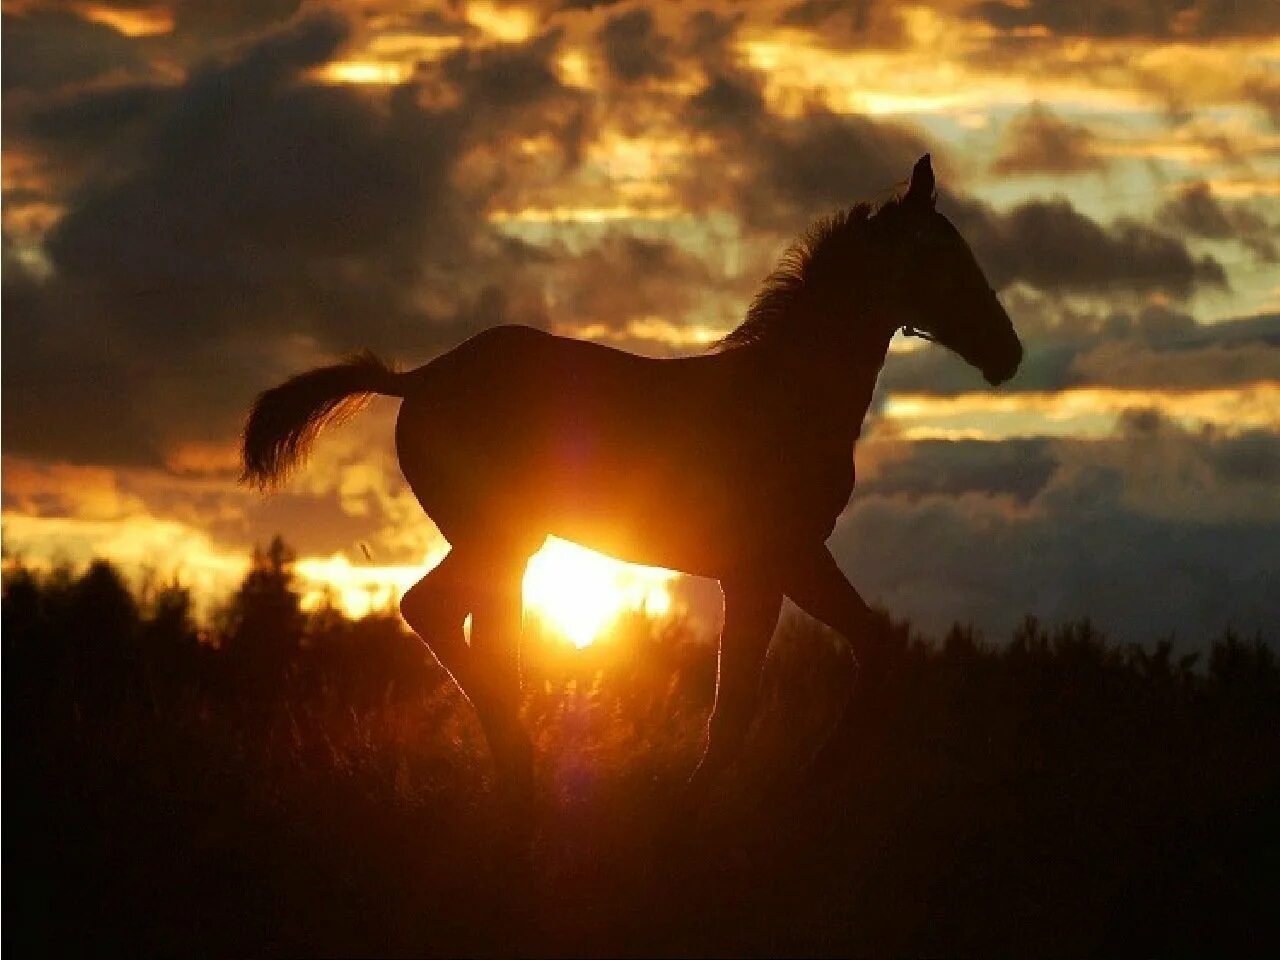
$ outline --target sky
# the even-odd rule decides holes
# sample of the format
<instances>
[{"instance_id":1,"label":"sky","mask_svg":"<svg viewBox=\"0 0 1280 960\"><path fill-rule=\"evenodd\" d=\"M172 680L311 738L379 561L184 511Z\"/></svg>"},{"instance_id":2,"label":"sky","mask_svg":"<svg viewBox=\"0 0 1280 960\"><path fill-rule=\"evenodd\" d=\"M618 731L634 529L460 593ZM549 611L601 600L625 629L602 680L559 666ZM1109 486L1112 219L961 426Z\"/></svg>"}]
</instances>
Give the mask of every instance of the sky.
<instances>
[{"instance_id":1,"label":"sky","mask_svg":"<svg viewBox=\"0 0 1280 960\"><path fill-rule=\"evenodd\" d=\"M1280 6L1272 0L1005 0L689 2L351 2L329 5L277 0L6 0L3 7L3 538L6 557L39 565L105 555L132 572L179 577L209 599L237 582L252 546L280 533L297 549L305 583L336 586L353 609L413 582L447 548L405 486L392 455L393 400L320 439L311 465L271 498L236 485L236 439L253 395L299 371L367 347L407 368L427 361L491 324L522 323L659 357L700 352L734 326L784 246L821 213L899 191L919 155L932 152L942 208L960 227L1008 309L1028 351L1020 373L997 391L941 347L896 343L856 453L858 486L829 543L866 598L934 632L959 619L998 637L1030 612L1049 622L1084 616L1127 641L1174 635L1193 645L1230 625L1248 633L1280 623ZM614 570L632 596L668 581L676 601L706 607L706 586Z\"/></svg>"}]
</instances>

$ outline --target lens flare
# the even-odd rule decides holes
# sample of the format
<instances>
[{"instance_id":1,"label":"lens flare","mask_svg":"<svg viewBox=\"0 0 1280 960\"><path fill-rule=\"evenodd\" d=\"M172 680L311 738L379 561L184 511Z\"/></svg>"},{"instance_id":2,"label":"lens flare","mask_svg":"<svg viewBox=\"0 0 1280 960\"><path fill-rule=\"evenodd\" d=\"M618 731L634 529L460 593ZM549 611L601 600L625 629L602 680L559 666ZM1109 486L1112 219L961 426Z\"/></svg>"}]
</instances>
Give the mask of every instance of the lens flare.
<instances>
[{"instance_id":1,"label":"lens flare","mask_svg":"<svg viewBox=\"0 0 1280 960\"><path fill-rule=\"evenodd\" d=\"M579 648L586 647L606 633L623 613L629 610L643 610L651 615L661 616L670 611L672 600L668 587L675 574L668 570L627 564L569 542L551 538L530 561L523 582L525 613L539 618L545 626L562 635Z\"/></svg>"},{"instance_id":2,"label":"lens flare","mask_svg":"<svg viewBox=\"0 0 1280 960\"><path fill-rule=\"evenodd\" d=\"M666 616L673 606L668 586L677 574L669 570L628 564L569 542L551 538L529 562L523 581L525 615L538 618L543 628L582 649L606 635L623 613L638 609L654 617ZM303 607L310 610L335 601L348 615L358 617L379 609L394 609L394 601L424 575L422 566L383 566L354 564L340 554L325 558L303 558L295 565L303 590ZM438 563L448 550L440 549L429 560L428 569Z\"/></svg>"}]
</instances>

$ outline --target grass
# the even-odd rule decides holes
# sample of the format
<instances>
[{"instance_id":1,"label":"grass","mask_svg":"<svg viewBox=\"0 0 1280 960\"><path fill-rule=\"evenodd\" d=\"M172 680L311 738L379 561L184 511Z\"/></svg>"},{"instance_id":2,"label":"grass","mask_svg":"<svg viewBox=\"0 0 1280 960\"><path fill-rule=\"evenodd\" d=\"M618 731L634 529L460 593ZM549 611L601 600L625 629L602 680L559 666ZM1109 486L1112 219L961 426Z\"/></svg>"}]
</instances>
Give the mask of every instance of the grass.
<instances>
[{"instance_id":1,"label":"grass","mask_svg":"<svg viewBox=\"0 0 1280 960\"><path fill-rule=\"evenodd\" d=\"M533 850L513 857L493 789L487 752L467 705L393 616L348 622L333 612L300 615L284 557L263 560L217 622L198 629L180 587L131 593L108 565L42 576L11 568L4 596L5 947L139 955L526 955L1207 954L1272 952L1280 943L1274 904L1280 867L1280 673L1271 647L1227 634L1196 659L1167 644L1120 648L1085 623L1048 630L1029 620L1012 639L990 644L961 627L934 644L897 624L884 683L856 703L855 721L819 777L807 761L843 707L850 666L834 637L796 614L781 625L765 671L765 704L745 756L696 816L680 808L680 786L696 760L714 685L714 648L681 625L629 620L605 644L579 652L536 635L527 643L525 717L539 749Z\"/></svg>"}]
</instances>

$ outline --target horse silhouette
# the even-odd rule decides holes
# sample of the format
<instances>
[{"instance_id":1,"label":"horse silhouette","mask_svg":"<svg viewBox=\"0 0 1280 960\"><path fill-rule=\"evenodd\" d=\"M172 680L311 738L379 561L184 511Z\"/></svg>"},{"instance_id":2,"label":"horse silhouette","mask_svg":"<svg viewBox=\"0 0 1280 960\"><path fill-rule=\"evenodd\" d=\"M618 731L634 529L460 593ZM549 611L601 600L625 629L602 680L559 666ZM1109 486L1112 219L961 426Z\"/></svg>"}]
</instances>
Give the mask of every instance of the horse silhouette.
<instances>
[{"instance_id":1,"label":"horse silhouette","mask_svg":"<svg viewBox=\"0 0 1280 960\"><path fill-rule=\"evenodd\" d=\"M847 639L860 663L875 655L876 619L824 545L854 486L853 451L892 337L900 330L941 343L978 369L993 386L1014 375L1023 351L1011 322L960 233L935 207L934 174L927 154L915 164L906 193L876 208L864 203L820 220L788 251L752 302L744 322L705 355L657 360L520 326L493 326L422 367L400 374L369 354L300 375L257 397L243 439L244 480L264 488L279 483L304 456L321 426L354 414L374 393L404 398L395 431L399 464L416 497L452 547L445 559L402 597L401 613L475 706L504 787L525 798L531 789L532 744L518 717L522 576L528 560L551 534L629 560L719 580L725 606L715 699L703 754L690 782L697 793L737 754L755 710L763 662L785 596Z\"/></svg>"}]
</instances>

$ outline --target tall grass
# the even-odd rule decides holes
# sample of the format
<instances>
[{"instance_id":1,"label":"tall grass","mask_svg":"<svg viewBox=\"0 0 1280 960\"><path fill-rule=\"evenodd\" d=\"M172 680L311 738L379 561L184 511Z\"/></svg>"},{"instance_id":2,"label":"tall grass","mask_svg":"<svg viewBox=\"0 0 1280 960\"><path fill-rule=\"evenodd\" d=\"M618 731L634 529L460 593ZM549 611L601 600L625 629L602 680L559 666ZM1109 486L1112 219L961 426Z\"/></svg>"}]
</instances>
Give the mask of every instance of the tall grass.
<instances>
[{"instance_id":1,"label":"tall grass","mask_svg":"<svg viewBox=\"0 0 1280 960\"><path fill-rule=\"evenodd\" d=\"M851 666L831 635L795 614L781 625L766 668L764 706L744 757L697 816L681 810L680 786L696 759L714 688L715 649L685 625L630 618L608 639L581 652L537 634L527 643L525 716L538 746L538 796L530 857L512 857L492 789L489 759L469 709L414 638L389 614L349 622L335 611L300 612L285 550L262 552L245 583L212 624L194 624L187 592L170 584L131 591L108 564L42 575L11 566L4 585L4 939L10 949L176 955L708 955L1023 954L1260 952L1280 946L1274 902L1280 858L1280 669L1265 642L1224 635L1199 659L1165 642L1146 648L1116 646L1085 622L1048 629L1032 620L998 645L959 627L935 644L896 624L884 680L854 704L853 721L820 772L807 763L844 707Z\"/></svg>"}]
</instances>

